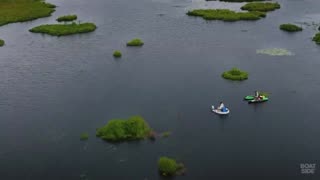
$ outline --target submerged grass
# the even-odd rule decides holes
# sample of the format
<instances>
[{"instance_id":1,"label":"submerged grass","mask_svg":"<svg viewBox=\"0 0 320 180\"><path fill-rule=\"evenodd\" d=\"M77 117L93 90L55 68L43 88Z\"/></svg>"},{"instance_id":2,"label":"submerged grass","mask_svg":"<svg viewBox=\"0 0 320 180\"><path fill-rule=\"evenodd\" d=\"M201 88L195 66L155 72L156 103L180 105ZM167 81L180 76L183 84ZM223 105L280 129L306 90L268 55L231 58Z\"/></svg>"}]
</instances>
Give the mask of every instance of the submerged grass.
<instances>
[{"instance_id":1,"label":"submerged grass","mask_svg":"<svg viewBox=\"0 0 320 180\"><path fill-rule=\"evenodd\" d=\"M4 46L5 42L4 40L0 39L0 47L3 46Z\"/></svg>"},{"instance_id":2,"label":"submerged grass","mask_svg":"<svg viewBox=\"0 0 320 180\"><path fill-rule=\"evenodd\" d=\"M313 38L312 40L316 42L316 44L320 45L320 33L317 33Z\"/></svg>"},{"instance_id":3,"label":"submerged grass","mask_svg":"<svg viewBox=\"0 0 320 180\"><path fill-rule=\"evenodd\" d=\"M223 73L222 76L223 78L231 80L235 80L240 81L248 79L248 73L237 68L232 68L232 69Z\"/></svg>"},{"instance_id":4,"label":"submerged grass","mask_svg":"<svg viewBox=\"0 0 320 180\"><path fill-rule=\"evenodd\" d=\"M281 9L279 8L281 7L279 3L268 2L262 3L264 2L252 2L248 3L241 7L242 10L253 11L258 11L263 12L272 11L277 9Z\"/></svg>"},{"instance_id":5,"label":"submerged grass","mask_svg":"<svg viewBox=\"0 0 320 180\"><path fill-rule=\"evenodd\" d=\"M199 16L207 20L215 20L230 21L249 20L258 20L263 17L266 17L266 14L263 12L254 11L250 12L237 12L226 9L196 9L187 12L187 15L192 16Z\"/></svg>"},{"instance_id":6,"label":"submerged grass","mask_svg":"<svg viewBox=\"0 0 320 180\"><path fill-rule=\"evenodd\" d=\"M77 15L68 15L64 16L61 16L56 19L58 22L69 21L73 21L77 19Z\"/></svg>"},{"instance_id":7,"label":"submerged grass","mask_svg":"<svg viewBox=\"0 0 320 180\"><path fill-rule=\"evenodd\" d=\"M303 29L303 28L293 24L281 24L279 28L284 31L291 32L295 32L304 30Z\"/></svg>"},{"instance_id":8,"label":"submerged grass","mask_svg":"<svg viewBox=\"0 0 320 180\"><path fill-rule=\"evenodd\" d=\"M0 3L0 26L16 22L21 22L33 20L38 18L47 17L51 15L55 10L53 9L57 6L38 0L1 0Z\"/></svg>"},{"instance_id":9,"label":"submerged grass","mask_svg":"<svg viewBox=\"0 0 320 180\"><path fill-rule=\"evenodd\" d=\"M83 133L80 135L80 139L81 141L88 140L89 136L89 134L87 133Z\"/></svg>"},{"instance_id":10,"label":"submerged grass","mask_svg":"<svg viewBox=\"0 0 320 180\"><path fill-rule=\"evenodd\" d=\"M272 48L270 49L260 49L255 52L258 54L264 54L272 56L290 56L294 55L294 54L286 49L278 48Z\"/></svg>"},{"instance_id":11,"label":"submerged grass","mask_svg":"<svg viewBox=\"0 0 320 180\"><path fill-rule=\"evenodd\" d=\"M53 24L41 25L33 28L29 30L30 32L37 33L43 33L55 36L62 36L74 34L91 32L95 30L96 29L96 25L92 23L83 23L79 24L74 23L70 24Z\"/></svg>"}]
</instances>

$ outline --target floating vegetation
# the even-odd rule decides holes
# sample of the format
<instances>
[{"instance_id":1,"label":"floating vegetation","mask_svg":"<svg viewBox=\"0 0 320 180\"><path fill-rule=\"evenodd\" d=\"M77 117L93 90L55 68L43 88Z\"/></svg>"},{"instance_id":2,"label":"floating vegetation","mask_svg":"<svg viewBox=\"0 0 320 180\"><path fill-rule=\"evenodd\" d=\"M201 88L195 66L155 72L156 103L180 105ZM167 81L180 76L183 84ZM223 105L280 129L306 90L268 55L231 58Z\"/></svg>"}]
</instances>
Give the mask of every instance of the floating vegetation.
<instances>
[{"instance_id":1,"label":"floating vegetation","mask_svg":"<svg viewBox=\"0 0 320 180\"><path fill-rule=\"evenodd\" d=\"M277 3L268 2L264 3L260 2L250 2L252 3L248 3L241 7L242 10L253 11L258 11L263 12L272 11L278 9L280 9L280 4L276 2Z\"/></svg>"},{"instance_id":2,"label":"floating vegetation","mask_svg":"<svg viewBox=\"0 0 320 180\"><path fill-rule=\"evenodd\" d=\"M215 20L230 21L249 20L258 20L263 17L266 17L266 13L262 12L255 11L249 12L236 12L231 10L225 9L194 9L196 10L189 11L188 10L187 15L192 16L197 16L201 17L206 20Z\"/></svg>"},{"instance_id":3,"label":"floating vegetation","mask_svg":"<svg viewBox=\"0 0 320 180\"><path fill-rule=\"evenodd\" d=\"M83 133L80 135L80 139L81 141L88 140L89 136L89 134L87 133Z\"/></svg>"},{"instance_id":4,"label":"floating vegetation","mask_svg":"<svg viewBox=\"0 0 320 180\"><path fill-rule=\"evenodd\" d=\"M177 163L175 159L173 159L166 157L160 157L158 161L158 167L159 171L162 176L171 176L184 174L186 170L184 164L181 163Z\"/></svg>"},{"instance_id":5,"label":"floating vegetation","mask_svg":"<svg viewBox=\"0 0 320 180\"><path fill-rule=\"evenodd\" d=\"M122 55L122 53L120 51L116 50L115 52L114 50L113 56L117 58L121 57Z\"/></svg>"},{"instance_id":6,"label":"floating vegetation","mask_svg":"<svg viewBox=\"0 0 320 180\"><path fill-rule=\"evenodd\" d=\"M0 2L0 26L11 23L18 22L23 22L49 16L55 11L54 9L56 6L52 4L46 3L42 1L38 0L7 0L3 0L1 1Z\"/></svg>"},{"instance_id":7,"label":"floating vegetation","mask_svg":"<svg viewBox=\"0 0 320 180\"><path fill-rule=\"evenodd\" d=\"M0 47L3 46L4 46L5 42L4 40L0 39Z\"/></svg>"},{"instance_id":8,"label":"floating vegetation","mask_svg":"<svg viewBox=\"0 0 320 180\"><path fill-rule=\"evenodd\" d=\"M248 73L237 68L232 68L231 70L227 71L222 74L222 77L226 79L240 81L248 79Z\"/></svg>"},{"instance_id":9,"label":"floating vegetation","mask_svg":"<svg viewBox=\"0 0 320 180\"><path fill-rule=\"evenodd\" d=\"M77 15L68 15L64 16L61 16L56 19L58 22L69 21L73 21L77 19Z\"/></svg>"},{"instance_id":10,"label":"floating vegetation","mask_svg":"<svg viewBox=\"0 0 320 180\"><path fill-rule=\"evenodd\" d=\"M261 49L256 51L257 54L264 54L272 56L290 56L294 55L294 54L286 49L278 48L272 48L270 49Z\"/></svg>"},{"instance_id":11,"label":"floating vegetation","mask_svg":"<svg viewBox=\"0 0 320 180\"><path fill-rule=\"evenodd\" d=\"M312 40L316 42L316 44L320 45L320 33L317 33L313 38Z\"/></svg>"},{"instance_id":12,"label":"floating vegetation","mask_svg":"<svg viewBox=\"0 0 320 180\"><path fill-rule=\"evenodd\" d=\"M303 28L293 24L281 24L279 28L282 30L289 32L293 32L302 31L303 29Z\"/></svg>"},{"instance_id":13,"label":"floating vegetation","mask_svg":"<svg viewBox=\"0 0 320 180\"><path fill-rule=\"evenodd\" d=\"M144 45L144 43L141 39L135 38L137 39L132 39L131 41L127 42L127 46L140 46Z\"/></svg>"},{"instance_id":14,"label":"floating vegetation","mask_svg":"<svg viewBox=\"0 0 320 180\"><path fill-rule=\"evenodd\" d=\"M71 24L53 24L41 25L33 28L29 30L30 32L37 33L42 33L51 35L56 36L62 36L75 34L91 32L95 30L96 29L96 25L92 23L83 23L79 24L73 23Z\"/></svg>"},{"instance_id":15,"label":"floating vegetation","mask_svg":"<svg viewBox=\"0 0 320 180\"><path fill-rule=\"evenodd\" d=\"M161 135L161 137L168 137L172 134L171 133L170 131L166 131L165 133L164 131Z\"/></svg>"}]
</instances>

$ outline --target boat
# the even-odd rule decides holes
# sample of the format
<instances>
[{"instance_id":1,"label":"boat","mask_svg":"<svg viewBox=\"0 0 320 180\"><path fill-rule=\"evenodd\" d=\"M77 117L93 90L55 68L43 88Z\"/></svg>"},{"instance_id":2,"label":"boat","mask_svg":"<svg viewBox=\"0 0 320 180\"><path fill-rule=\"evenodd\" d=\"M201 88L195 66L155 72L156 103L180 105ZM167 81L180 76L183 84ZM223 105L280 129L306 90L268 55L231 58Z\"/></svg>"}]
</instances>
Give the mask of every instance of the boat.
<instances>
[{"instance_id":1,"label":"boat","mask_svg":"<svg viewBox=\"0 0 320 180\"><path fill-rule=\"evenodd\" d=\"M230 113L230 111L227 107L226 110L228 110L223 112L217 109L215 109L215 108L212 104L212 108L211 106L213 112L217 114L224 115L226 115Z\"/></svg>"},{"instance_id":2,"label":"boat","mask_svg":"<svg viewBox=\"0 0 320 180\"><path fill-rule=\"evenodd\" d=\"M268 101L268 98L264 96L262 96L262 99L255 100L257 99L248 100L248 103L260 103Z\"/></svg>"}]
</instances>

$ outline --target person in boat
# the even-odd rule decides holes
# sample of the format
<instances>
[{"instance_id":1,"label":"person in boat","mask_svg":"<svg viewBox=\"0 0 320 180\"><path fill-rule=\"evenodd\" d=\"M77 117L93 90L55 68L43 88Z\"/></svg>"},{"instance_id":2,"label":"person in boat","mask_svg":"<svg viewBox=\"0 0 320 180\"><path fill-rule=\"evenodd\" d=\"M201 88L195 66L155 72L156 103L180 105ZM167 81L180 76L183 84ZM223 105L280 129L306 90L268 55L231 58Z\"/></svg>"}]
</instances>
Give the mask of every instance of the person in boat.
<instances>
[{"instance_id":1,"label":"person in boat","mask_svg":"<svg viewBox=\"0 0 320 180\"><path fill-rule=\"evenodd\" d=\"M261 100L262 98L262 97L257 90L256 92L255 90L255 100Z\"/></svg>"},{"instance_id":2,"label":"person in boat","mask_svg":"<svg viewBox=\"0 0 320 180\"><path fill-rule=\"evenodd\" d=\"M226 110L225 106L222 101L221 101L217 109L220 111L225 112Z\"/></svg>"}]
</instances>

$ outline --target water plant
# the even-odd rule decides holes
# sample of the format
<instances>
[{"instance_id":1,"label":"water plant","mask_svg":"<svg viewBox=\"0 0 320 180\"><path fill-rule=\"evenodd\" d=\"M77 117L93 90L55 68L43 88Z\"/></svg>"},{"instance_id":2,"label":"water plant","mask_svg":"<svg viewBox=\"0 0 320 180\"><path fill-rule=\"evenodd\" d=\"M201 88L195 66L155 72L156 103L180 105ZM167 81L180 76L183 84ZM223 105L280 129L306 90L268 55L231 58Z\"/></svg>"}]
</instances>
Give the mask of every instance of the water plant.
<instances>
[{"instance_id":1,"label":"water plant","mask_svg":"<svg viewBox=\"0 0 320 180\"><path fill-rule=\"evenodd\" d=\"M279 3L275 2L276 3L270 2L252 2L248 3L241 7L242 10L253 11L257 11L264 12L276 10L276 9L280 9L280 7L281 7Z\"/></svg>"},{"instance_id":2,"label":"water plant","mask_svg":"<svg viewBox=\"0 0 320 180\"><path fill-rule=\"evenodd\" d=\"M127 46L140 46L144 45L144 42L140 39L136 38L134 39L130 40L132 41L127 42Z\"/></svg>"},{"instance_id":3,"label":"water plant","mask_svg":"<svg viewBox=\"0 0 320 180\"><path fill-rule=\"evenodd\" d=\"M248 79L248 73L237 68L233 68L230 70L222 73L222 77L226 79L233 80L241 81L244 80Z\"/></svg>"},{"instance_id":4,"label":"water plant","mask_svg":"<svg viewBox=\"0 0 320 180\"><path fill-rule=\"evenodd\" d=\"M282 30L290 32L295 32L304 30L303 29L303 28L293 24L281 24L279 28Z\"/></svg>"},{"instance_id":5,"label":"water plant","mask_svg":"<svg viewBox=\"0 0 320 180\"><path fill-rule=\"evenodd\" d=\"M109 121L106 125L102 127L97 129L96 134L96 136L108 141L115 141L134 140L138 140L143 139L149 136L151 130L149 126L141 116L131 116L130 118L126 120L122 119L114 119Z\"/></svg>"},{"instance_id":6,"label":"water plant","mask_svg":"<svg viewBox=\"0 0 320 180\"><path fill-rule=\"evenodd\" d=\"M79 24L74 23L70 24L51 24L41 25L33 28L29 30L30 32L37 33L43 33L55 36L62 36L74 34L91 32L95 30L96 29L96 25L92 23L83 23Z\"/></svg>"},{"instance_id":7,"label":"water plant","mask_svg":"<svg viewBox=\"0 0 320 180\"><path fill-rule=\"evenodd\" d=\"M56 19L58 22L69 21L73 21L77 19L77 15L64 15L66 16L61 16Z\"/></svg>"},{"instance_id":8,"label":"water plant","mask_svg":"<svg viewBox=\"0 0 320 180\"><path fill-rule=\"evenodd\" d=\"M21 22L33 20L38 18L47 17L51 15L54 11L55 5L38 0L13 0L15 1L7 0L4 0L0 1L0 26L11 23L17 22Z\"/></svg>"},{"instance_id":9,"label":"water plant","mask_svg":"<svg viewBox=\"0 0 320 180\"><path fill-rule=\"evenodd\" d=\"M87 133L83 133L80 135L80 139L81 141L88 140L89 136L89 134Z\"/></svg>"},{"instance_id":10,"label":"water plant","mask_svg":"<svg viewBox=\"0 0 320 180\"><path fill-rule=\"evenodd\" d=\"M170 131L165 131L167 132L164 132L160 135L163 137L168 137L172 134L171 133Z\"/></svg>"},{"instance_id":11,"label":"water plant","mask_svg":"<svg viewBox=\"0 0 320 180\"><path fill-rule=\"evenodd\" d=\"M226 9L196 9L187 12L187 15L192 16L197 16L201 17L206 20L215 20L230 21L249 20L257 20L261 18L266 16L267 15L263 12L251 11L253 12L237 12Z\"/></svg>"},{"instance_id":12,"label":"water plant","mask_svg":"<svg viewBox=\"0 0 320 180\"><path fill-rule=\"evenodd\" d=\"M160 157L158 161L158 167L159 171L162 176L171 176L178 175L182 173L184 173L185 169L184 165L181 163L177 163L176 160L168 157Z\"/></svg>"},{"instance_id":13,"label":"water plant","mask_svg":"<svg viewBox=\"0 0 320 180\"><path fill-rule=\"evenodd\" d=\"M0 47L3 46L4 46L5 42L4 40L0 39Z\"/></svg>"},{"instance_id":14,"label":"water plant","mask_svg":"<svg viewBox=\"0 0 320 180\"><path fill-rule=\"evenodd\" d=\"M316 44L320 45L320 33L317 33L313 38L312 40L315 41Z\"/></svg>"},{"instance_id":15,"label":"water plant","mask_svg":"<svg viewBox=\"0 0 320 180\"><path fill-rule=\"evenodd\" d=\"M259 54L264 54L272 56L289 56L294 55L294 54L286 49L280 48L272 48L268 49L262 49L256 50L256 53Z\"/></svg>"},{"instance_id":16,"label":"water plant","mask_svg":"<svg viewBox=\"0 0 320 180\"><path fill-rule=\"evenodd\" d=\"M117 58L121 57L122 55L123 54L119 51L117 50L113 52L113 56Z\"/></svg>"}]
</instances>

